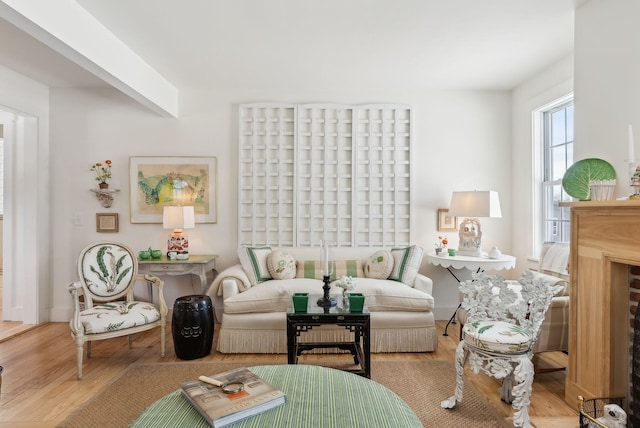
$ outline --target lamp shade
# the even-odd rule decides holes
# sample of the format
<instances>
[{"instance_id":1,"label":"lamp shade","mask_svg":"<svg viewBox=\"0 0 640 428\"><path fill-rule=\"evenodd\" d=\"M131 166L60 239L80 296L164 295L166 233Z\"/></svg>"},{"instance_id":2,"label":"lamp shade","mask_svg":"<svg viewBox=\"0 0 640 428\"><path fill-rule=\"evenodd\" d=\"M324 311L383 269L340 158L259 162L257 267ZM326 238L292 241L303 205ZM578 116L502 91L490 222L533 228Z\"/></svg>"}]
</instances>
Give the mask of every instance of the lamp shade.
<instances>
[{"instance_id":1,"label":"lamp shade","mask_svg":"<svg viewBox=\"0 0 640 428\"><path fill-rule=\"evenodd\" d=\"M460 217L483 217L498 218L502 217L498 193L495 191L460 191L452 193L449 211L449 215Z\"/></svg>"},{"instance_id":2,"label":"lamp shade","mask_svg":"<svg viewBox=\"0 0 640 428\"><path fill-rule=\"evenodd\" d=\"M195 227L195 215L193 206L165 206L163 210L163 229L189 229Z\"/></svg>"}]
</instances>

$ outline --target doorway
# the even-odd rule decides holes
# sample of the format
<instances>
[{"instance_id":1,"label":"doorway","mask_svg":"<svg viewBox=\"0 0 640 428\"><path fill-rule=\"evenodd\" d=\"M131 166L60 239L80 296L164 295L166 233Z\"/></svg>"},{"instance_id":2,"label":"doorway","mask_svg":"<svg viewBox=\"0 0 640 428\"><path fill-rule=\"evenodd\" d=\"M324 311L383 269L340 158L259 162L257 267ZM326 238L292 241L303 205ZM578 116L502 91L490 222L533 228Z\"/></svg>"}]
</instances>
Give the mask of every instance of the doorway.
<instances>
[{"instance_id":1,"label":"doorway","mask_svg":"<svg viewBox=\"0 0 640 428\"><path fill-rule=\"evenodd\" d=\"M38 166L42 147L39 143L39 135L42 135L38 118L13 111L6 107L0 105L0 123L2 127L3 149L3 178L4 184L2 232L2 321L0 327L15 329L29 328L47 319L46 309L42 307L40 287L44 284L41 279L45 274L40 272L40 263L45 248L40 247L49 239L42 239L38 234L49 230L38 227L38 220L43 209L48 213L48 207L38 203L38 196L42 187L38 182L44 177L38 177Z\"/></svg>"}]
</instances>

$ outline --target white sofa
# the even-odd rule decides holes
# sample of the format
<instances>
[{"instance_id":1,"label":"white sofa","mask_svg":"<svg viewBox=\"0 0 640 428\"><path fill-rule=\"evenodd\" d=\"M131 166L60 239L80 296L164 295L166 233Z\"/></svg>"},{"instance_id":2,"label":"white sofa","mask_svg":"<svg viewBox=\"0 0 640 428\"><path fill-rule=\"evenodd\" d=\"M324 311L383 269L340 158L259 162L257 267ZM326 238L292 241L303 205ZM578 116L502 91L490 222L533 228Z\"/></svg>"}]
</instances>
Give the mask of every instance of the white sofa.
<instances>
[{"instance_id":1,"label":"white sofa","mask_svg":"<svg viewBox=\"0 0 640 428\"><path fill-rule=\"evenodd\" d=\"M286 310L291 304L291 294L299 292L321 295L323 283L319 269L320 249L316 247L280 248L265 249L261 256L243 257L244 247L239 250L239 257L243 262L222 271L211 285L208 293L213 299L222 297L224 310L219 323L217 350L223 353L286 353ZM332 250L332 258L335 262L336 277L348 274L354 277L355 291L365 295L365 304L371 314L371 351L379 353L386 352L429 352L437 350L438 341L433 310L432 279L418 273L422 257L422 248L413 246L404 251L369 247L339 247ZM258 277L265 274L265 253L280 257L284 254L295 260L295 278L290 273L286 279L268 279L260 282ZM306 332L299 341L347 341L351 333L339 326L323 326ZM400 278L407 283L389 279L377 279L363 276L365 267L369 276L380 276L380 271L375 275L371 273L378 265L371 265L370 260L374 254L388 254L395 265L391 277ZM342 290L332 283L331 295L339 295ZM354 275L354 260L361 271ZM349 271L342 269L350 260ZM255 270L262 264L262 273ZM315 274L314 278L304 277Z\"/></svg>"}]
</instances>

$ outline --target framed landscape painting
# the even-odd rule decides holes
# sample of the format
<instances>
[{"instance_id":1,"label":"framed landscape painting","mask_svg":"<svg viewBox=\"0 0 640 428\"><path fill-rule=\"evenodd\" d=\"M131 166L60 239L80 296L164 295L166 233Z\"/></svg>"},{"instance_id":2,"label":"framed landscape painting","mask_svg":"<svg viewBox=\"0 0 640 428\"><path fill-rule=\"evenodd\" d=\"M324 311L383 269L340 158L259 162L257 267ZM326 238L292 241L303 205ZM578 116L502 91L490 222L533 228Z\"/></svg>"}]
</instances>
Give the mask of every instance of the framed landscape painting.
<instances>
[{"instance_id":1,"label":"framed landscape painting","mask_svg":"<svg viewBox=\"0 0 640 428\"><path fill-rule=\"evenodd\" d=\"M131 223L162 223L163 206L194 206L196 223L217 223L216 184L217 165L215 157L130 157L130 205Z\"/></svg>"}]
</instances>

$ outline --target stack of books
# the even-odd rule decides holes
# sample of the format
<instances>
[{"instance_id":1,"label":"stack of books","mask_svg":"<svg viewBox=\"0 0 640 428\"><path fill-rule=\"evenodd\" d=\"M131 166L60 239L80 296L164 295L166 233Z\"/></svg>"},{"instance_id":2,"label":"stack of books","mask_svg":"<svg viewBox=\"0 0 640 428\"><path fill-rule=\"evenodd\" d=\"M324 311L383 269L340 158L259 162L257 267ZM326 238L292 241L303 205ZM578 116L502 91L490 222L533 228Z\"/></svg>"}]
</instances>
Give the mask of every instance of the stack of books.
<instances>
[{"instance_id":1,"label":"stack of books","mask_svg":"<svg viewBox=\"0 0 640 428\"><path fill-rule=\"evenodd\" d=\"M207 421L215 428L221 428L238 421L258 414L284 404L286 400L286 395L263 380L246 368L241 368L207 377L220 386L212 385L210 380L205 381L197 380L181 383L181 392Z\"/></svg>"}]
</instances>

